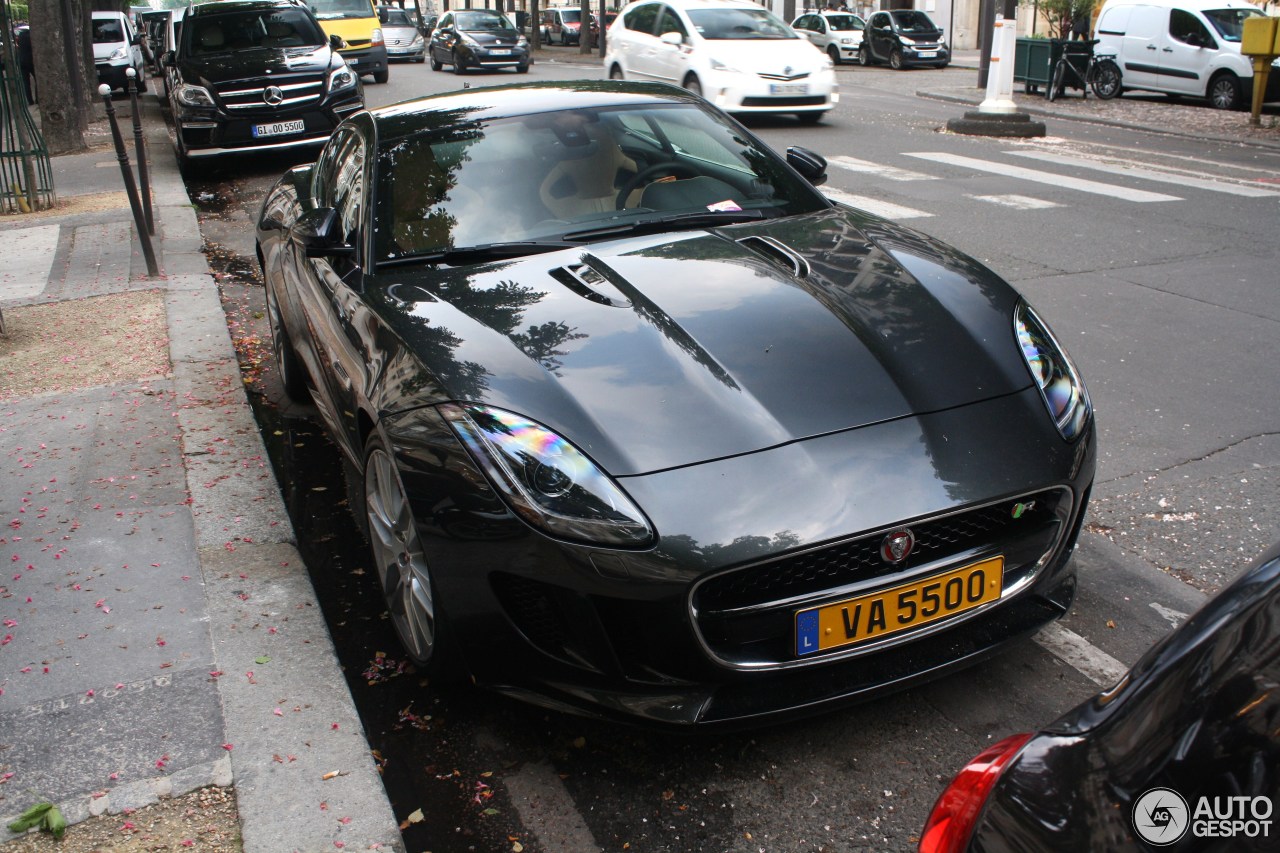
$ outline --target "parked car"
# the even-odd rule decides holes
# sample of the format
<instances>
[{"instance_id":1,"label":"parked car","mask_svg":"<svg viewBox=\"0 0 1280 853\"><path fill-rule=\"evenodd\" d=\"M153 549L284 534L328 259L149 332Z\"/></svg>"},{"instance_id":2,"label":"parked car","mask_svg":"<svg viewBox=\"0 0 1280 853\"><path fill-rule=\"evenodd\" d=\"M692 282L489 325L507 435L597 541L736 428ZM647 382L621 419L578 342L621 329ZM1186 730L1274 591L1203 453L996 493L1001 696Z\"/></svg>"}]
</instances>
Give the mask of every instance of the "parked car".
<instances>
[{"instance_id":1,"label":"parked car","mask_svg":"<svg viewBox=\"0 0 1280 853\"><path fill-rule=\"evenodd\" d=\"M541 35L543 44L551 44L557 41L562 45L577 45L580 39L581 12L579 7L546 9L542 11Z\"/></svg>"},{"instance_id":2,"label":"parked car","mask_svg":"<svg viewBox=\"0 0 1280 853\"><path fill-rule=\"evenodd\" d=\"M175 52L166 55L165 64L169 79L169 101L176 128L177 148L181 161L246 151L321 145L344 117L363 107L363 91L358 78L337 50L337 37L326 36L308 7L285 0L222 0L190 7L184 17Z\"/></svg>"},{"instance_id":3,"label":"parked car","mask_svg":"<svg viewBox=\"0 0 1280 853\"><path fill-rule=\"evenodd\" d=\"M350 68L358 75L370 75L376 84L386 84L389 79L389 60L379 19L372 0L307 0L306 5L312 10L326 35L339 37L338 48Z\"/></svg>"},{"instance_id":4,"label":"parked car","mask_svg":"<svg viewBox=\"0 0 1280 853\"><path fill-rule=\"evenodd\" d=\"M732 113L794 113L801 121L816 123L840 98L831 60L766 9L748 0L640 0L628 4L608 32L604 64L611 79L668 82L702 95L718 107Z\"/></svg>"},{"instance_id":5,"label":"parked car","mask_svg":"<svg viewBox=\"0 0 1280 853\"><path fill-rule=\"evenodd\" d=\"M531 62L527 39L517 31L508 17L492 10L448 11L441 17L429 43L431 69L438 72L445 65L451 65L454 73L460 75L470 70L513 68L518 73L526 73Z\"/></svg>"},{"instance_id":6,"label":"parked car","mask_svg":"<svg viewBox=\"0 0 1280 853\"><path fill-rule=\"evenodd\" d=\"M459 90L352 115L313 164L288 171L265 195L256 235L277 362L286 392L311 401L351 467L351 490L395 628L412 659L432 678L461 670L477 683L544 706L679 727L740 724L820 711L966 666L1064 613L1076 587L1070 558L1094 476L1096 449L1091 403L1079 375L1040 317L1011 287L977 261L917 232L824 198L825 160L799 147L782 156L696 94L661 84L578 81Z\"/></svg>"},{"instance_id":7,"label":"parked car","mask_svg":"<svg viewBox=\"0 0 1280 853\"><path fill-rule=\"evenodd\" d=\"M844 61L856 61L863 38L865 23L859 16L848 12L825 11L801 15L792 22L791 26L799 34L806 37L818 48L828 54L834 64L838 64Z\"/></svg>"},{"instance_id":8,"label":"parked car","mask_svg":"<svg viewBox=\"0 0 1280 853\"><path fill-rule=\"evenodd\" d=\"M422 24L415 19L416 13L397 7L379 6L378 10L384 42L389 60L409 60L421 63L425 61L426 45Z\"/></svg>"},{"instance_id":9,"label":"parked car","mask_svg":"<svg viewBox=\"0 0 1280 853\"><path fill-rule=\"evenodd\" d=\"M96 69L99 82L107 84L114 90L125 91L127 83L127 70L131 68L136 71L138 91L146 92L146 64L141 46L142 40L128 16L121 12L93 11L91 21L91 34Z\"/></svg>"},{"instance_id":10,"label":"parked car","mask_svg":"<svg viewBox=\"0 0 1280 853\"><path fill-rule=\"evenodd\" d=\"M945 68L950 62L949 49L943 39L943 32L924 11L910 9L875 12L868 20L858 55L859 63L864 66L886 63L893 69L921 66Z\"/></svg>"},{"instance_id":11,"label":"parked car","mask_svg":"<svg viewBox=\"0 0 1280 853\"><path fill-rule=\"evenodd\" d=\"M969 763L940 795L918 845L921 853L1045 851L1147 851L1152 849L1258 851L1276 850L1275 802L1280 801L1280 598L1280 545L1274 545L1239 578L1145 654L1115 686L1086 701L1037 734L1018 734L992 745Z\"/></svg>"},{"instance_id":12,"label":"parked car","mask_svg":"<svg viewBox=\"0 0 1280 853\"><path fill-rule=\"evenodd\" d=\"M1264 13L1244 0L1107 0L1097 22L1098 51L1115 55L1122 71L1121 84L1124 89L1148 90L1179 96L1205 97L1215 109L1237 109L1251 102L1254 79L1252 61L1240 53L1244 19ZM1268 101L1280 100L1280 60L1273 63L1264 98Z\"/></svg>"}]
</instances>

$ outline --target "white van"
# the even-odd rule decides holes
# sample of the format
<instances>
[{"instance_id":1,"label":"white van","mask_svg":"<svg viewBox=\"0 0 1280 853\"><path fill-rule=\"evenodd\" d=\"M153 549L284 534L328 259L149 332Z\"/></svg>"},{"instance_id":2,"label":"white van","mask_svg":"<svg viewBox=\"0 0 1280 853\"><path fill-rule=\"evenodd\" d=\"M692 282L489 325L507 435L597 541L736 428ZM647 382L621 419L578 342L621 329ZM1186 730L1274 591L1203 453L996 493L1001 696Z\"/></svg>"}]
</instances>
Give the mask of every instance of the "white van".
<instances>
[{"instance_id":1,"label":"white van","mask_svg":"<svg viewBox=\"0 0 1280 853\"><path fill-rule=\"evenodd\" d=\"M1233 109L1248 105L1252 93L1253 75L1251 59L1240 54L1244 19L1263 12L1244 0L1107 0L1098 18L1095 36L1098 40L1097 54L1114 54L1122 69L1122 88L1207 98L1216 109ZM1280 99L1280 60L1270 73L1266 101Z\"/></svg>"},{"instance_id":2,"label":"white van","mask_svg":"<svg viewBox=\"0 0 1280 853\"><path fill-rule=\"evenodd\" d=\"M146 70L141 45L141 38L134 29L131 18L120 12L93 11L91 20L94 57L99 82L108 84L114 90L126 91L126 70L132 67L137 74L138 91L146 91Z\"/></svg>"}]
</instances>

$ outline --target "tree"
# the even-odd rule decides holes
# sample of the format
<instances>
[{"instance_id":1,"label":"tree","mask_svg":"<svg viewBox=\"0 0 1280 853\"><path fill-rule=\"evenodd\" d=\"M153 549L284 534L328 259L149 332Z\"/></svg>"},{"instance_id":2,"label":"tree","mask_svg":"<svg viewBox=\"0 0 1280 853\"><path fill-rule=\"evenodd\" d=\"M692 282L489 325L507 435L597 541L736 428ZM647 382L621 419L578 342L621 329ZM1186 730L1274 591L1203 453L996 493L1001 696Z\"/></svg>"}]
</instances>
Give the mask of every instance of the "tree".
<instances>
[{"instance_id":1,"label":"tree","mask_svg":"<svg viewBox=\"0 0 1280 853\"><path fill-rule=\"evenodd\" d=\"M1052 39L1069 38L1071 22L1078 17L1091 17L1096 0L1039 0L1034 4L1039 13L1046 20L1047 36Z\"/></svg>"},{"instance_id":2,"label":"tree","mask_svg":"<svg viewBox=\"0 0 1280 853\"><path fill-rule=\"evenodd\" d=\"M30 6L32 44L44 140L50 153L57 154L81 151L87 147L85 140L90 112L85 108L88 102L86 89L97 80L92 62L85 63L83 46L88 27L82 26L89 13L82 0L47 0Z\"/></svg>"}]
</instances>

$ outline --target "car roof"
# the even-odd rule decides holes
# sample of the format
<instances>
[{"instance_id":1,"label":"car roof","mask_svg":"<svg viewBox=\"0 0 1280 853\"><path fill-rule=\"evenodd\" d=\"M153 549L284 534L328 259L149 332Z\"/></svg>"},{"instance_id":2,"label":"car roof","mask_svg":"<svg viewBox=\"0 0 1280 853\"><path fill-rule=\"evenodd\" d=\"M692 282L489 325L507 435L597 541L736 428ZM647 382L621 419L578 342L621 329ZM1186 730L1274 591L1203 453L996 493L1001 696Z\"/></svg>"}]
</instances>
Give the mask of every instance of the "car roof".
<instances>
[{"instance_id":1,"label":"car roof","mask_svg":"<svg viewBox=\"0 0 1280 853\"><path fill-rule=\"evenodd\" d=\"M188 13L192 15L204 15L235 11L255 11L289 7L306 8L294 0L214 0L216 1L192 6L188 8Z\"/></svg>"},{"instance_id":2,"label":"car roof","mask_svg":"<svg viewBox=\"0 0 1280 853\"><path fill-rule=\"evenodd\" d=\"M667 5L680 10L728 8L759 9L766 8L750 0L661 0ZM642 3L649 0L641 0ZM627 5L639 5L637 3Z\"/></svg>"},{"instance_id":3,"label":"car roof","mask_svg":"<svg viewBox=\"0 0 1280 853\"><path fill-rule=\"evenodd\" d=\"M377 126L379 139L384 144L428 130L435 130L483 119L502 118L565 110L648 104L697 104L702 99L677 87L666 84L613 81L550 81L487 87L437 94L371 110L367 113Z\"/></svg>"}]
</instances>

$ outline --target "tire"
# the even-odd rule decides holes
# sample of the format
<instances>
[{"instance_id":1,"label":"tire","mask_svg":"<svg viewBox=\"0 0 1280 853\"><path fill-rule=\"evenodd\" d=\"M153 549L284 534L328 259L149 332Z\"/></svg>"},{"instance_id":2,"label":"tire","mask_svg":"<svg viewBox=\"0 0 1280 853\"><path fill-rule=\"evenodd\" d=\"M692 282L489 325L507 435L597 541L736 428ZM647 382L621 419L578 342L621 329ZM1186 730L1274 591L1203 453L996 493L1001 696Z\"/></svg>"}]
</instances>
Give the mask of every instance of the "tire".
<instances>
[{"instance_id":1,"label":"tire","mask_svg":"<svg viewBox=\"0 0 1280 853\"><path fill-rule=\"evenodd\" d=\"M455 50L451 55L452 70L455 75L464 75L466 72L458 55Z\"/></svg>"},{"instance_id":2,"label":"tire","mask_svg":"<svg viewBox=\"0 0 1280 853\"><path fill-rule=\"evenodd\" d=\"M386 84L389 79L389 70L384 70L372 73L373 80L377 84Z\"/></svg>"},{"instance_id":3,"label":"tire","mask_svg":"<svg viewBox=\"0 0 1280 853\"><path fill-rule=\"evenodd\" d=\"M805 125L815 125L820 123L823 119L825 115L825 111L808 111L797 113L796 116L800 124Z\"/></svg>"},{"instance_id":4,"label":"tire","mask_svg":"<svg viewBox=\"0 0 1280 853\"><path fill-rule=\"evenodd\" d=\"M614 80L625 80L625 76L624 73L619 65L615 64L611 68L609 72L609 79Z\"/></svg>"},{"instance_id":5,"label":"tire","mask_svg":"<svg viewBox=\"0 0 1280 853\"><path fill-rule=\"evenodd\" d=\"M265 290L266 312L272 339L272 349L281 383L286 397L293 403L309 403L311 398L303 367L285 327L278 303L273 299L271 286L267 283Z\"/></svg>"},{"instance_id":6,"label":"tire","mask_svg":"<svg viewBox=\"0 0 1280 853\"><path fill-rule=\"evenodd\" d=\"M528 73L529 67L527 63L516 66L515 72L519 74L524 74Z\"/></svg>"},{"instance_id":7,"label":"tire","mask_svg":"<svg viewBox=\"0 0 1280 853\"><path fill-rule=\"evenodd\" d=\"M433 50L430 54L430 69L437 72L442 70L443 65L436 57Z\"/></svg>"},{"instance_id":8,"label":"tire","mask_svg":"<svg viewBox=\"0 0 1280 853\"><path fill-rule=\"evenodd\" d=\"M1065 73L1066 71L1065 60L1059 60L1059 62L1055 65L1051 81L1046 91L1046 97L1049 102L1052 102L1062 95L1065 87Z\"/></svg>"},{"instance_id":9,"label":"tire","mask_svg":"<svg viewBox=\"0 0 1280 853\"><path fill-rule=\"evenodd\" d=\"M873 64L869 48L864 44L860 46L858 54L858 62L861 67L869 67Z\"/></svg>"},{"instance_id":10,"label":"tire","mask_svg":"<svg viewBox=\"0 0 1280 853\"><path fill-rule=\"evenodd\" d=\"M1095 95L1101 100L1108 100L1117 97L1122 92L1122 73L1119 66L1115 62L1108 60L1096 62L1092 76L1091 87Z\"/></svg>"},{"instance_id":11,"label":"tire","mask_svg":"<svg viewBox=\"0 0 1280 853\"><path fill-rule=\"evenodd\" d=\"M903 70L903 63L902 52L899 48L895 48L890 52L888 60L890 68L894 70Z\"/></svg>"},{"instance_id":12,"label":"tire","mask_svg":"<svg viewBox=\"0 0 1280 853\"><path fill-rule=\"evenodd\" d=\"M414 60L416 63L421 64L425 62L425 54L424 56L416 57Z\"/></svg>"},{"instance_id":13,"label":"tire","mask_svg":"<svg viewBox=\"0 0 1280 853\"><path fill-rule=\"evenodd\" d=\"M434 586L412 511L392 453L375 430L365 444L362 505L364 526L377 572L377 577L396 633L409 658L418 666L432 675L445 676L452 670Z\"/></svg>"},{"instance_id":14,"label":"tire","mask_svg":"<svg viewBox=\"0 0 1280 853\"><path fill-rule=\"evenodd\" d=\"M837 66L841 64L840 51L835 45L830 45L827 50L827 53L831 60L833 65Z\"/></svg>"},{"instance_id":15,"label":"tire","mask_svg":"<svg viewBox=\"0 0 1280 853\"><path fill-rule=\"evenodd\" d=\"M1224 110L1237 109L1242 103L1240 80L1233 74L1229 72L1221 72L1212 78L1206 91L1206 96L1214 108Z\"/></svg>"},{"instance_id":16,"label":"tire","mask_svg":"<svg viewBox=\"0 0 1280 853\"><path fill-rule=\"evenodd\" d=\"M684 89L700 97L702 96L703 92L700 82L696 76L697 75L689 74L682 83Z\"/></svg>"}]
</instances>

